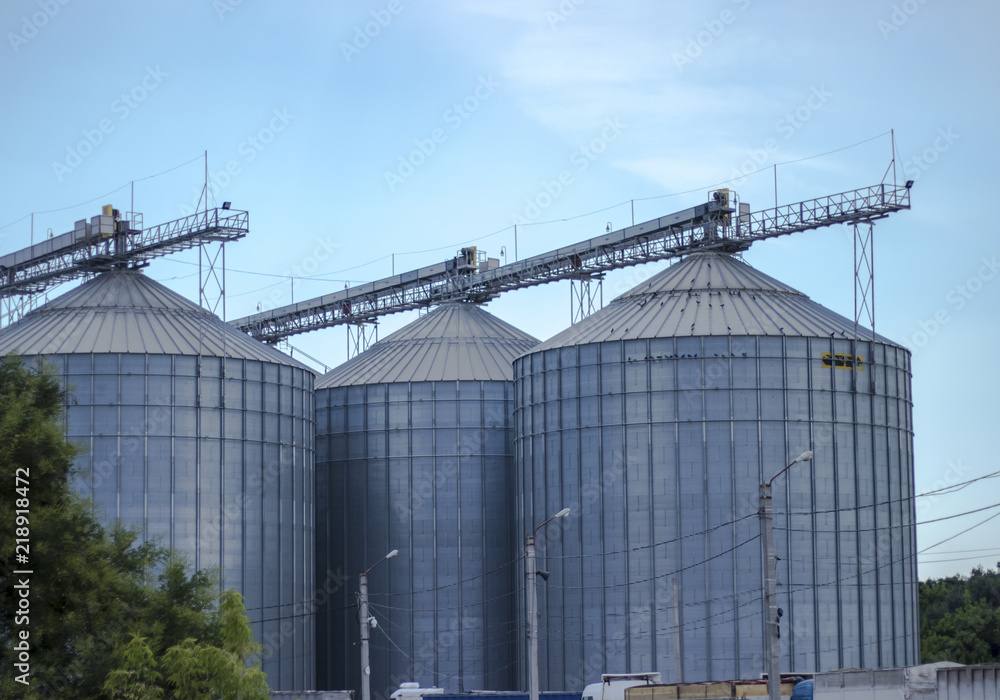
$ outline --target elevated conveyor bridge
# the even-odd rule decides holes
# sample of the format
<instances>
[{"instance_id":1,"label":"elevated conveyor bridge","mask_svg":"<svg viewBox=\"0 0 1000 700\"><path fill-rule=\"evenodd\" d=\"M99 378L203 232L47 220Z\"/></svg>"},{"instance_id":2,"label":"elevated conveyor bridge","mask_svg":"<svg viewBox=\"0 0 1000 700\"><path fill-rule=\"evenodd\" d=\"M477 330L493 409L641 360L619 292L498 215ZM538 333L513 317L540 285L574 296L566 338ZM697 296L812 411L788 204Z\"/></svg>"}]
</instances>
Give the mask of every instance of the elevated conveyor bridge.
<instances>
[{"instance_id":1,"label":"elevated conveyor bridge","mask_svg":"<svg viewBox=\"0 0 1000 700\"><path fill-rule=\"evenodd\" d=\"M0 257L0 299L3 305L3 323L13 322L33 306L33 302L48 289L68 281L115 268L145 266L150 259L212 243L223 243L243 238L248 232L248 212L223 208L209 209L169 222L143 228L141 214L129 213L123 218L112 207L104 207L104 214L76 222L73 231L51 237L24 249Z\"/></svg>"},{"instance_id":2,"label":"elevated conveyor bridge","mask_svg":"<svg viewBox=\"0 0 1000 700\"><path fill-rule=\"evenodd\" d=\"M450 301L484 302L506 292L565 279L576 280L598 278L608 271L654 261L680 257L699 250L743 251L757 241L837 224L868 225L897 211L910 208L910 188L905 186L883 184L753 212L726 189L712 192L704 204L502 266L496 260L483 260L474 248L462 250L458 258L231 321L238 328L260 340L273 344L296 334L341 325L370 323L385 315L431 306Z\"/></svg>"}]
</instances>

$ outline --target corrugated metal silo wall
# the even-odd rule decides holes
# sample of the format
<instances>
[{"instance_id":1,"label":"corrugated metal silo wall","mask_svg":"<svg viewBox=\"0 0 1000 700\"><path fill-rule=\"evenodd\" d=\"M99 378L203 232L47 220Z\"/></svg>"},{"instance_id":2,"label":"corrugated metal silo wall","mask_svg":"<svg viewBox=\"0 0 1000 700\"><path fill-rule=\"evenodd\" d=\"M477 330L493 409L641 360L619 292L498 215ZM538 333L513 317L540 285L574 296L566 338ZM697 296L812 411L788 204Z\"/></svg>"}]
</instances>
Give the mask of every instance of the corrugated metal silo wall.
<instances>
[{"instance_id":1,"label":"corrugated metal silo wall","mask_svg":"<svg viewBox=\"0 0 1000 700\"><path fill-rule=\"evenodd\" d=\"M382 563L369 574L371 612L379 626L371 631L371 685L373 698L386 698L405 680L455 691L474 689L511 689L513 680L514 608L512 386L505 381L439 381L328 388L317 389L317 590L331 590L327 615L317 617L318 687L358 689L360 684L359 630L356 603L359 574L395 548L400 556Z\"/></svg>"},{"instance_id":2,"label":"corrugated metal silo wall","mask_svg":"<svg viewBox=\"0 0 1000 700\"><path fill-rule=\"evenodd\" d=\"M139 524L147 538L160 537L163 544L179 549L198 568L219 568L224 588L234 587L241 592L258 641L263 644L263 668L273 689L311 689L315 678L313 595L315 550L313 526L314 480L313 374L298 368L253 360L187 356L123 354L80 354L44 356L64 378L70 391L67 409L67 436L83 447L76 463L84 469L74 486L78 492L93 496L108 523L117 517L127 524Z\"/></svg>"},{"instance_id":3,"label":"corrugated metal silo wall","mask_svg":"<svg viewBox=\"0 0 1000 700\"><path fill-rule=\"evenodd\" d=\"M752 678L765 671L758 486L806 449L816 452L812 463L798 464L775 482L774 502L783 670L816 671L839 668L903 666L919 662L913 499L910 353L891 345L788 337L692 337L610 342L551 349L515 361L515 409L519 537L565 506L573 515L549 525L539 537L539 568L552 571L548 583L539 582L541 688L576 690L607 672L661 671L665 682ZM865 359L857 368L824 366L822 353L858 354ZM673 582L678 590L679 637L675 637ZM682 678L675 677L675 654L682 656Z\"/></svg>"}]
</instances>

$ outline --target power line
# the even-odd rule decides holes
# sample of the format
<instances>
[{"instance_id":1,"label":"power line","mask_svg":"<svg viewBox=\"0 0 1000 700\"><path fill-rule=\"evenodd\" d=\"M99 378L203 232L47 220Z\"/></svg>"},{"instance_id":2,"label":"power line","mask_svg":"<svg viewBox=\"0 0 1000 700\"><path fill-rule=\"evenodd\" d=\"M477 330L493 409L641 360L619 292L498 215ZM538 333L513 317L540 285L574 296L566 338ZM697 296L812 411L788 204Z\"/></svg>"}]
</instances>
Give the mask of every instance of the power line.
<instances>
[{"instance_id":1,"label":"power line","mask_svg":"<svg viewBox=\"0 0 1000 700\"><path fill-rule=\"evenodd\" d=\"M944 543L954 539L974 529L999 516L1000 516L1000 511L988 517L982 521L972 526L967 528L956 534L919 551L918 554L921 554L930 550Z\"/></svg>"},{"instance_id":2,"label":"power line","mask_svg":"<svg viewBox=\"0 0 1000 700\"><path fill-rule=\"evenodd\" d=\"M201 160L203 156L199 155L191 160L158 173L133 180L107 193L84 202L64 207L48 210L32 212L13 222L0 226L0 230L7 228L28 218L33 214L46 214L62 212L99 201L108 197L127 187L134 182L139 182L158 177L178 169L196 161Z\"/></svg>"},{"instance_id":3,"label":"power line","mask_svg":"<svg viewBox=\"0 0 1000 700\"><path fill-rule=\"evenodd\" d=\"M712 533L722 528L730 526L752 517L756 517L758 513L754 512L701 531L684 535L671 539L625 549L608 552L598 552L586 554L549 555L545 554L538 555L548 560L569 559L581 558L595 556L610 556L629 553L657 547L669 544L673 544L687 538L700 536Z\"/></svg>"},{"instance_id":4,"label":"power line","mask_svg":"<svg viewBox=\"0 0 1000 700\"><path fill-rule=\"evenodd\" d=\"M993 552L1000 553L1000 550L993 548L980 548L976 549L952 550L947 550L935 553L935 555L954 554Z\"/></svg>"},{"instance_id":5,"label":"power line","mask_svg":"<svg viewBox=\"0 0 1000 700\"><path fill-rule=\"evenodd\" d=\"M375 628L380 630L392 647L412 664L416 667L420 667L437 678L454 679L462 676L471 668L486 661L486 654L481 658L477 658L473 661L452 674L441 673L419 662L396 644L382 626ZM491 670L490 673L500 673L510 668L517 662L516 654L512 654L512 661L503 667ZM484 651L491 648L504 648L509 646L511 640L495 642L493 645L484 645ZM380 650L388 651L388 649L380 648ZM511 637L511 632L507 634ZM485 675L486 670L482 671Z\"/></svg>"},{"instance_id":6,"label":"power line","mask_svg":"<svg viewBox=\"0 0 1000 700\"><path fill-rule=\"evenodd\" d=\"M1000 503L996 503L991 505L961 513L955 514L934 519L911 523L904 523L868 528L840 528L832 530L809 528L791 528L775 526L775 531L780 530L784 532L802 532L832 534L843 534L882 531L900 528L907 528L925 525L952 519L980 512L994 508L1000 507Z\"/></svg>"},{"instance_id":7,"label":"power line","mask_svg":"<svg viewBox=\"0 0 1000 700\"><path fill-rule=\"evenodd\" d=\"M602 213L638 201L649 201L670 198L708 190L746 178L767 170L757 170L746 175L683 191L649 197L626 200L597 209L565 218L519 224L519 226L536 226L568 222ZM398 256L418 255L447 250L480 242L515 228L513 224L475 238L463 241L428 249L398 252L382 256L357 265L328 273L335 274L357 270L390 259L393 255ZM826 152L792 160L780 162L774 165L781 166L819 158L856 147L886 136L891 132L887 131L856 143ZM230 272L245 274L293 278L290 276L231 269ZM295 277L295 279L313 279L325 281L348 281L346 280L328 280L318 276L314 277Z\"/></svg>"},{"instance_id":8,"label":"power line","mask_svg":"<svg viewBox=\"0 0 1000 700\"><path fill-rule=\"evenodd\" d=\"M920 494L916 497L928 496L938 494L945 495L949 495L963 489L967 486L982 480L993 478L1000 476L1000 470L993 472L964 482L960 482L934 490Z\"/></svg>"},{"instance_id":9,"label":"power line","mask_svg":"<svg viewBox=\"0 0 1000 700\"><path fill-rule=\"evenodd\" d=\"M987 479L1000 477L1000 470L972 479L913 495L903 496L874 503L828 509L786 511L786 515L800 515L829 514L854 511L899 503L903 503L920 498L941 495L950 495L959 491L974 483Z\"/></svg>"},{"instance_id":10,"label":"power line","mask_svg":"<svg viewBox=\"0 0 1000 700\"><path fill-rule=\"evenodd\" d=\"M561 586L553 584L548 584L548 588L555 588L571 590L604 590L639 584L657 580L666 577L675 575L682 572L705 564L713 560L731 553L737 549L759 538L759 533L728 549L706 558L700 561L680 568L673 571L660 574L644 579L616 584L607 584L599 586Z\"/></svg>"},{"instance_id":11,"label":"power line","mask_svg":"<svg viewBox=\"0 0 1000 700\"><path fill-rule=\"evenodd\" d=\"M404 596L422 593L427 593L439 591L448 588L477 580L486 576L500 571L517 563L522 557L519 555L509 562L490 570L465 579L430 588L413 591L394 592L378 593L379 594L372 593L370 597L383 596L387 597L396 596Z\"/></svg>"},{"instance_id":12,"label":"power line","mask_svg":"<svg viewBox=\"0 0 1000 700\"><path fill-rule=\"evenodd\" d=\"M550 561L613 556L635 552L675 543L688 538L706 535L756 516L758 513L750 513L734 520L697 532L658 542L620 550L585 554L543 555L546 560ZM788 532L804 532L826 534L835 534L882 531L924 525L964 516L1000 506L998 503L987 507L917 523L905 523L868 528L821 530L813 528L787 528L775 526L776 530ZM511 561L486 572L457 581L430 588L413 591L373 593L371 598L385 598L430 593L472 582L503 570L521 561L524 557L520 554ZM660 574L642 580L602 586L606 588L639 584L657 580L704 564L725 555L758 538L759 533L737 545L717 554L674 571ZM476 606L508 597L513 593L508 592L494 598L465 605L446 608L450 610ZM882 505L909 500L944 491L940 489L915 496L908 496L875 505ZM549 588L582 590L585 586L561 586L550 583ZM963 485L995 476L991 474L971 480ZM873 507L865 505L841 510L857 510ZM795 512L788 515L805 515L813 512ZM387 609L410 609L383 605ZM827 511L814 511L820 514ZM955 488L957 484L948 488Z\"/></svg>"},{"instance_id":13,"label":"power line","mask_svg":"<svg viewBox=\"0 0 1000 700\"><path fill-rule=\"evenodd\" d=\"M980 556L971 556L954 558L930 560L923 560L922 563L927 564L935 564L962 561L980 560L984 558L981 554ZM1000 550L994 550L994 555L1000 555Z\"/></svg>"},{"instance_id":14,"label":"power line","mask_svg":"<svg viewBox=\"0 0 1000 700\"><path fill-rule=\"evenodd\" d=\"M741 180L759 173L768 172L769 169L759 169L745 175L689 190L669 194L637 199L633 201L645 201L673 197L702 191ZM855 143L823 153L792 160L775 163L776 166L786 165L801 162L818 158L845 150L851 149L890 134L888 131Z\"/></svg>"}]
</instances>

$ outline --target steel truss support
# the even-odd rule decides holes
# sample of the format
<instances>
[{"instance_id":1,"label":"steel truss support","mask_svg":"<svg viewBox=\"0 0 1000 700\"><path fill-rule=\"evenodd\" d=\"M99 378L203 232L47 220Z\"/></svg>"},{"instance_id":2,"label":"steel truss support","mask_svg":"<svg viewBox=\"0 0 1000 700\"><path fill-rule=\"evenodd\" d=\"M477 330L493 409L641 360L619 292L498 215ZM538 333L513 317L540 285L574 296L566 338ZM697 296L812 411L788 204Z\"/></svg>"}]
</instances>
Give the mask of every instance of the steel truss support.
<instances>
[{"instance_id":1,"label":"steel truss support","mask_svg":"<svg viewBox=\"0 0 1000 700\"><path fill-rule=\"evenodd\" d=\"M361 322L355 323L347 324L347 350L348 360L366 351L373 342L377 342L377 322L366 323Z\"/></svg>"},{"instance_id":2,"label":"steel truss support","mask_svg":"<svg viewBox=\"0 0 1000 700\"><path fill-rule=\"evenodd\" d=\"M299 333L376 318L393 313L433 306L450 301L484 302L506 292L565 279L579 279L638 264L677 258L703 249L734 253L745 250L754 242L842 223L861 225L911 207L909 188L890 185L879 185L753 212L741 202L725 197L568 246L491 269L466 270L460 275L442 265L431 266L232 321L234 326L267 343ZM570 311L573 318L585 317L591 309L590 304L582 302L580 314Z\"/></svg>"},{"instance_id":3,"label":"steel truss support","mask_svg":"<svg viewBox=\"0 0 1000 700\"><path fill-rule=\"evenodd\" d=\"M874 221L853 221L854 239L855 325L855 338L859 338L858 331L861 327L869 327L874 335L875 329L875 281L874 240L873 236Z\"/></svg>"},{"instance_id":4,"label":"steel truss support","mask_svg":"<svg viewBox=\"0 0 1000 700\"><path fill-rule=\"evenodd\" d=\"M14 323L22 318L28 313L47 301L47 299L38 294L26 294L22 295L3 297L0 301L0 328L6 327Z\"/></svg>"},{"instance_id":5,"label":"steel truss support","mask_svg":"<svg viewBox=\"0 0 1000 700\"><path fill-rule=\"evenodd\" d=\"M599 274L595 275L584 275L570 280L571 302L571 325L585 319L603 307L603 281L604 275Z\"/></svg>"},{"instance_id":6,"label":"steel truss support","mask_svg":"<svg viewBox=\"0 0 1000 700\"><path fill-rule=\"evenodd\" d=\"M225 241L218 241L218 247L211 251L212 243L204 243L199 246L199 302L201 306L225 321L226 317L225 290Z\"/></svg>"}]
</instances>

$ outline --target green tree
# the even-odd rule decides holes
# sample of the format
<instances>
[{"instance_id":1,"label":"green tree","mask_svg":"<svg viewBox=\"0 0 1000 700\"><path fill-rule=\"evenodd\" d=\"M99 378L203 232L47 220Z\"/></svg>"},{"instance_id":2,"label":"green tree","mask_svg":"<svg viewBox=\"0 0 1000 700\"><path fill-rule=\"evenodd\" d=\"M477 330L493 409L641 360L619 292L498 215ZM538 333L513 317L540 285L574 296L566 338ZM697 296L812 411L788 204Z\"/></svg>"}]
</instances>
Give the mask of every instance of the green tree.
<instances>
[{"instance_id":1,"label":"green tree","mask_svg":"<svg viewBox=\"0 0 1000 700\"><path fill-rule=\"evenodd\" d=\"M142 664L146 650L128 640L140 639L154 659L162 659L168 650L190 640L206 649L219 648L238 654L246 651L245 647L225 647L235 619L216 609L219 599L217 579L211 571L189 574L184 560L152 542L139 543L137 532L118 526L104 528L98 522L91 503L73 493L69 485L76 448L64 438L62 411L64 396L56 376L44 368L30 367L16 357L0 358L0 524L0 625L0 697L83 699L107 697L104 686L112 671L136 671L139 682L154 687L161 681ZM29 669L25 678L19 654L27 652ZM18 683L19 675L30 684Z\"/></svg>"},{"instance_id":2,"label":"green tree","mask_svg":"<svg viewBox=\"0 0 1000 700\"><path fill-rule=\"evenodd\" d=\"M951 661L967 664L992 663L1000 662L1000 562L997 572L977 566L968 577L958 576L930 580L920 583L921 645L921 657L924 662Z\"/></svg>"},{"instance_id":3,"label":"green tree","mask_svg":"<svg viewBox=\"0 0 1000 700\"><path fill-rule=\"evenodd\" d=\"M191 637L168 649L159 663L145 638L135 635L119 651L122 666L110 674L104 688L110 698L117 700L149 699L154 700L222 699L227 700L268 700L268 688L258 662L247 668L247 659L259 652L259 646L254 643L241 596L230 589L222 594L218 612L220 627L221 644L217 646L200 643Z\"/></svg>"},{"instance_id":4,"label":"green tree","mask_svg":"<svg viewBox=\"0 0 1000 700\"><path fill-rule=\"evenodd\" d=\"M119 651L121 659L121 667L111 672L105 682L104 689L112 700L162 700L165 692L161 686L163 675L157 670L158 666L153 652L146 639L136 634Z\"/></svg>"},{"instance_id":5,"label":"green tree","mask_svg":"<svg viewBox=\"0 0 1000 700\"><path fill-rule=\"evenodd\" d=\"M964 605L953 613L946 614L930 629L922 640L922 655L924 662L929 662L946 660L964 664L976 664L1000 661L1000 610L993 609L984 601L972 602L970 594L966 592Z\"/></svg>"}]
</instances>

